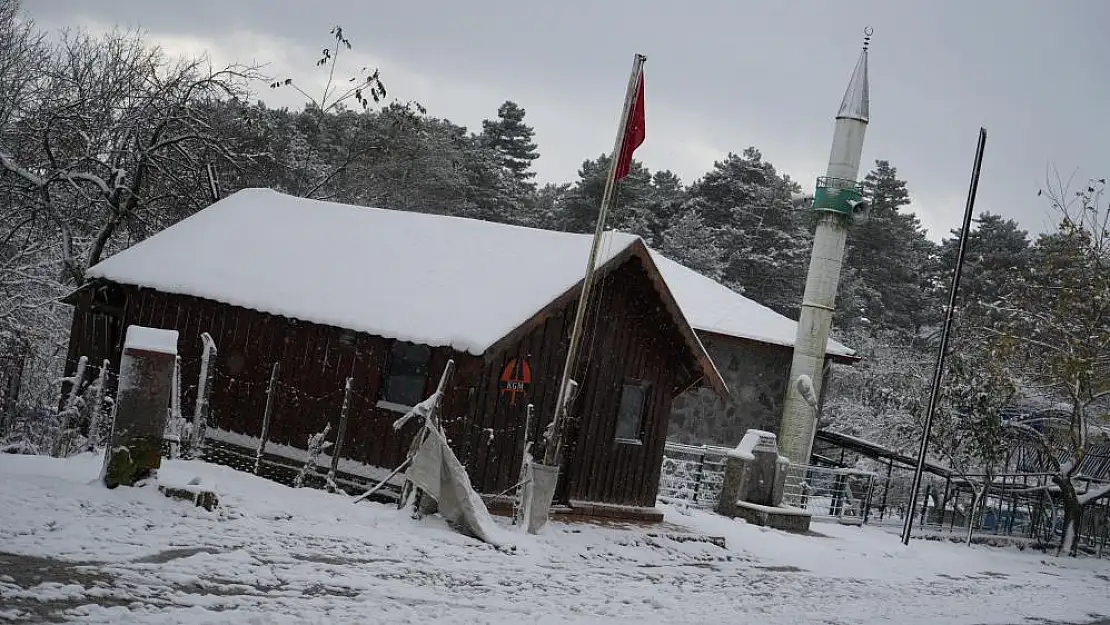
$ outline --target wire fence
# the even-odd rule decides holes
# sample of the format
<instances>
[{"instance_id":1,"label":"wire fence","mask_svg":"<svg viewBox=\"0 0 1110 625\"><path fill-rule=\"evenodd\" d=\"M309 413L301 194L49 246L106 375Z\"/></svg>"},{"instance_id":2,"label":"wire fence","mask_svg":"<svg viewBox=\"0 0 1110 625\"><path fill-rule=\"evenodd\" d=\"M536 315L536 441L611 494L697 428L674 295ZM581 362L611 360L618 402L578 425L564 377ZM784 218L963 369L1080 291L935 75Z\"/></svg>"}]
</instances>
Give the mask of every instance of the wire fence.
<instances>
[{"instance_id":1,"label":"wire fence","mask_svg":"<svg viewBox=\"0 0 1110 625\"><path fill-rule=\"evenodd\" d=\"M915 526L919 531L938 536L953 535L965 536L970 525L974 540L1005 539L1023 546L1049 548L1060 544L1064 529L1064 511L1058 490L1052 482L1052 475L1047 473L1016 473L993 476L977 475L944 478L935 476L923 483L921 502L913 512ZM1076 540L1079 550L1099 557L1110 556L1110 503L1104 499L1085 505ZM878 480L873 502L872 522L902 526L907 512L910 478L906 475ZM1080 482L1080 492L1093 487L1092 483ZM981 492L976 500L976 488Z\"/></svg>"},{"instance_id":2,"label":"wire fence","mask_svg":"<svg viewBox=\"0 0 1110 625\"><path fill-rule=\"evenodd\" d=\"M865 523L869 514L877 477L872 473L850 469L799 465L791 465L787 468L783 493L783 504L807 510L816 519L834 519L847 523Z\"/></svg>"},{"instance_id":3,"label":"wire fence","mask_svg":"<svg viewBox=\"0 0 1110 625\"><path fill-rule=\"evenodd\" d=\"M997 537L1043 547L1059 544L1063 531L1064 512L1050 474L1029 472L998 475L989 480L983 475L961 477L930 475L923 485L919 507L908 511L911 469L876 461L872 471L823 466L789 466L783 490L783 503L810 511L816 519L898 526L911 514L919 531L942 536L966 534L968 526L979 539ZM665 447L658 491L659 500L709 510L716 508L723 485L728 448L667 443ZM295 415L298 422L308 415L316 415L320 427L339 418L344 398L344 384L309 394L294 381L277 380L274 387L281 402L289 402L285 415ZM1080 550L1100 557L1110 554L1110 502L1105 498L1086 505L1077 538ZM463 415L445 415L441 422L472 442L466 446L471 453L501 437L520 438L523 425L497 429L483 428ZM210 383L224 393L255 397L248 387L263 380L244 381L213 367ZM191 415L191 393L195 398L197 382L182 380L184 414ZM0 422L0 439L22 423L48 422L48 413L31 420ZM356 387L349 390L351 399L365 406L380 401ZM366 483L359 471L338 469L351 483ZM230 415L215 411L207 424L218 429ZM373 413L376 419L394 420L402 415ZM281 442L300 447L302 435ZM9 384L17 378L14 371L0 381ZM75 428L92 424L79 421L69 424ZM1093 483L1081 483L1080 491L1093 487ZM974 485L984 492L976 501ZM14 391L1 396L10 402ZM232 454L224 445L224 455ZM89 422L93 415L82 415ZM239 454L249 456L249 449Z\"/></svg>"},{"instance_id":4,"label":"wire fence","mask_svg":"<svg viewBox=\"0 0 1110 625\"><path fill-rule=\"evenodd\" d=\"M970 524L975 542L998 540L1042 549L1055 548L1062 539L1064 514L1058 493L1054 490L1049 473L1018 473L994 476L988 481L986 476L947 477L929 476L923 484L919 505L912 513L918 533L929 537L963 539ZM791 465L787 470L783 491L783 504L808 510L816 520L901 527L907 514L912 470L890 467L881 473L841 467ZM716 508L722 488L728 448L667 443L664 450L658 500L708 510ZM1105 499L1086 505L1077 540L1080 551L1099 557L1110 556L1110 503ZM979 499L973 503L975 484L981 491ZM1081 491L1094 485L1081 485Z\"/></svg>"},{"instance_id":5,"label":"wire fence","mask_svg":"<svg viewBox=\"0 0 1110 625\"><path fill-rule=\"evenodd\" d=\"M724 479L725 462L729 449L721 447L684 445L673 443L667 443L664 450L658 498L664 502L681 504L703 509L714 509L718 503Z\"/></svg>"}]
</instances>

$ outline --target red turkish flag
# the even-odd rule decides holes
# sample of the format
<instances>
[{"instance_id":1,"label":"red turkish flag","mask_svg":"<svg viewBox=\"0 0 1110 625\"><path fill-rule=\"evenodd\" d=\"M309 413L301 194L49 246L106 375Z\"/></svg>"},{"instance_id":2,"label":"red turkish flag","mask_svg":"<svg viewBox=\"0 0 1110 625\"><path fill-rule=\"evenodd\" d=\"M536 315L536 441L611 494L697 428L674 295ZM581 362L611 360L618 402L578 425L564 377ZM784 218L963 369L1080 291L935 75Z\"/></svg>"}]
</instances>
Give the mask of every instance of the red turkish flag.
<instances>
[{"instance_id":1,"label":"red turkish flag","mask_svg":"<svg viewBox=\"0 0 1110 625\"><path fill-rule=\"evenodd\" d=\"M646 136L644 96L644 76L641 71L638 80L633 101L631 105L627 122L616 167L615 178L618 182L626 177L630 171L633 153L644 141Z\"/></svg>"}]
</instances>

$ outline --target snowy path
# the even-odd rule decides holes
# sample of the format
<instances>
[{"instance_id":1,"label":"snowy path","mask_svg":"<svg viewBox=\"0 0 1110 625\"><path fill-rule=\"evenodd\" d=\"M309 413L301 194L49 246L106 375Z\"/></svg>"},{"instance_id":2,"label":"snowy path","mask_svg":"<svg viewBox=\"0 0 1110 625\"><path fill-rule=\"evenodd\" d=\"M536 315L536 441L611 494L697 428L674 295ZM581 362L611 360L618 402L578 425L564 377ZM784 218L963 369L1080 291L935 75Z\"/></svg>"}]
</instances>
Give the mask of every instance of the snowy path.
<instances>
[{"instance_id":1,"label":"snowy path","mask_svg":"<svg viewBox=\"0 0 1110 625\"><path fill-rule=\"evenodd\" d=\"M47 458L0 456L0 551L97 565L67 567L31 559L18 576L0 570L0 619L26 620L49 613L82 622L203 623L712 623L758 621L762 623L1021 623L1026 616L1079 622L1110 613L1110 561L1058 559L1037 554L927 542L902 547L895 536L876 529L817 525L829 537L795 537L700 513L687 516L670 511L667 520L728 539L728 548L647 536L643 530L557 524L541 537L518 536L516 553L503 553L451 531L434 517L417 522L390 506L351 503L319 491L291 489L224 468L200 463L168 462L161 473L163 481L182 483L197 475L220 492L222 509L214 514L163 497L149 488L107 490L88 484L97 472L96 459L88 456L62 461ZM36 566L49 568L41 581L26 572ZM0 566L19 560L0 554Z\"/></svg>"}]
</instances>

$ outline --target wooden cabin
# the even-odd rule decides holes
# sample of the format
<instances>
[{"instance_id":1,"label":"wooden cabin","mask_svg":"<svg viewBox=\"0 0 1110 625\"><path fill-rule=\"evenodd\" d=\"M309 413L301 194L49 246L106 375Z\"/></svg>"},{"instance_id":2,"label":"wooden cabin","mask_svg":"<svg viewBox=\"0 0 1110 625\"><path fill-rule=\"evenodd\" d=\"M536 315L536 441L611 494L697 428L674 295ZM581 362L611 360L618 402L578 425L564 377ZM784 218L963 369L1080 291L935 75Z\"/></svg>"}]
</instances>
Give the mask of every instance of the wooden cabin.
<instances>
[{"instance_id":1,"label":"wooden cabin","mask_svg":"<svg viewBox=\"0 0 1110 625\"><path fill-rule=\"evenodd\" d=\"M443 423L453 447L479 493L498 494L518 482L527 405L534 405L533 442L550 420L592 237L465 219L305 200L262 189L245 189L90 268L90 281L67 299L75 308L68 355L69 374L81 356L118 365L125 328L132 324L179 331L184 406L195 401L202 333L209 333L217 347L209 424L218 432L259 437L273 364L281 362L268 439L274 444L304 449L309 436L338 421L347 378L352 378L352 402L341 458L386 470L401 464L417 423L394 429L394 421L433 391L449 358L458 366L443 403ZM590 303L580 364L572 376L580 383L556 501L574 508L658 520L654 507L673 398L691 387L703 385L724 396L727 388L660 273L655 256L635 235L606 233L598 261L598 280Z\"/></svg>"}]
</instances>

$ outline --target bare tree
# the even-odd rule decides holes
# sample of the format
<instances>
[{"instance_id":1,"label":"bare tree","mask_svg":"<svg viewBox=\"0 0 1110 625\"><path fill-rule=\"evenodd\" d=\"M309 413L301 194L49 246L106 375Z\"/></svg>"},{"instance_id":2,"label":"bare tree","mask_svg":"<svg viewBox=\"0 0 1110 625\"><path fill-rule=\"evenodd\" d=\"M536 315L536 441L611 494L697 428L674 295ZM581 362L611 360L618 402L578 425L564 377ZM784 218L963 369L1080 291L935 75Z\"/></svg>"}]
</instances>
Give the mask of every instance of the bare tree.
<instances>
[{"instance_id":1,"label":"bare tree","mask_svg":"<svg viewBox=\"0 0 1110 625\"><path fill-rule=\"evenodd\" d=\"M372 71L362 68L360 72L337 85L335 73L342 50L351 50L352 46L340 25L336 25L330 32L334 40L333 44L322 49L321 56L316 62L317 67L327 66L328 76L321 97L318 99L303 88L291 78L270 82L270 87L274 89L289 87L297 91L307 99L312 107L324 113L341 111L344 103L353 98L364 110L368 109L371 101L377 103L386 97L387 92L378 69Z\"/></svg>"},{"instance_id":2,"label":"bare tree","mask_svg":"<svg viewBox=\"0 0 1110 625\"><path fill-rule=\"evenodd\" d=\"M126 245L203 206L201 177L206 165L214 160L234 161L246 157L228 146L209 120L209 111L218 101L244 96L252 70L238 65L214 71L203 59L170 61L159 48L148 45L139 34L114 31L99 38L80 31L63 33L35 87L40 95L36 106L10 126L0 147L0 180L16 198L24 220L38 229L58 252L64 283L82 284L87 268L99 262L114 245Z\"/></svg>"},{"instance_id":3,"label":"bare tree","mask_svg":"<svg viewBox=\"0 0 1110 625\"><path fill-rule=\"evenodd\" d=\"M340 179L361 175L360 166L371 153L380 152L393 145L386 137L377 136L369 118L371 104L381 104L388 94L378 69L361 68L345 80L335 77L340 57L353 46L339 24L330 30L333 42L323 49L314 65L326 68L327 77L319 97L291 78L273 80L269 85L271 89L292 88L307 99L307 107L303 114L313 122L316 137L332 135L342 138L326 148L310 145L304 135L296 136L288 167L295 170L290 177L305 181L289 192L300 196L318 199L345 199L339 184ZM393 101L387 109L395 113L390 119L409 120L415 124L426 111L421 104L412 101L402 104ZM358 104L361 114L348 109L346 104L352 100ZM330 154L322 154L320 149L329 149Z\"/></svg>"},{"instance_id":4,"label":"bare tree","mask_svg":"<svg viewBox=\"0 0 1110 625\"><path fill-rule=\"evenodd\" d=\"M856 330L844 337L845 342L856 347L862 356L862 361L853 367L836 366L832 369L820 426L843 433L864 438L900 451L912 452L921 430L921 416L926 402L931 371L931 355L916 348L910 341L895 333L878 330L873 333Z\"/></svg>"},{"instance_id":5,"label":"bare tree","mask_svg":"<svg viewBox=\"0 0 1110 625\"><path fill-rule=\"evenodd\" d=\"M32 357L36 353L49 356L55 353L60 337L57 331L62 325L62 311L54 303L59 293L55 278L57 265L52 246L43 241L36 227L37 214L27 208L36 202L28 196L26 187L12 185L14 177L0 168L0 364L23 372L22 378L33 381L56 378L58 373L48 366L47 359ZM25 120L41 107L44 97L42 85L50 54L43 35L31 21L20 15L20 3L16 0L0 0L0 154L11 154L17 147ZM21 398L38 397L47 389L36 383L22 386ZM10 400L0 410L13 411L8 417L14 418L15 402Z\"/></svg>"},{"instance_id":6,"label":"bare tree","mask_svg":"<svg viewBox=\"0 0 1110 625\"><path fill-rule=\"evenodd\" d=\"M1008 422L1008 427L1027 444L1037 449L1053 474L1053 484L1059 489L1065 512L1065 529L1059 550L1073 554L1085 504L1110 494L1110 484L1097 485L1081 491L1081 468L1093 440L1110 432L1110 241L1110 207L1104 204L1105 179L1091 182L1076 193L1058 175L1043 192L1061 218L1057 231L1040 237L1033 251L1034 263L1031 277L1010 297L989 306L1003 322L985 330L999 337L1013 369L1030 382L1026 391L1059 409Z\"/></svg>"}]
</instances>

